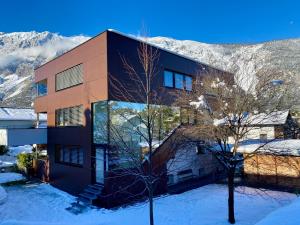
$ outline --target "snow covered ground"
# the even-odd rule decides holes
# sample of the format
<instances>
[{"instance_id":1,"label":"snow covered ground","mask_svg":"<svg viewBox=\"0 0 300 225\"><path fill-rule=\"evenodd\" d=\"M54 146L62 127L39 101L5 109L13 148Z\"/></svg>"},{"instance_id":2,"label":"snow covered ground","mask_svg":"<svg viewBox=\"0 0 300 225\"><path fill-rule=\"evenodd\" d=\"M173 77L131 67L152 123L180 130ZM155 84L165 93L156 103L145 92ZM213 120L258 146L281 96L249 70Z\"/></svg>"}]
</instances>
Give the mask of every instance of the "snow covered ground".
<instances>
[{"instance_id":1,"label":"snow covered ground","mask_svg":"<svg viewBox=\"0 0 300 225\"><path fill-rule=\"evenodd\" d=\"M15 186L5 187L8 194L6 202L0 206L0 223L5 225L54 224L77 225L81 224L94 225L141 225L148 224L148 205L144 203L116 210L96 209L91 209L79 215L75 215L65 210L75 198L46 184L39 185ZM160 197L155 200L155 219L156 225L227 225L227 190L225 186L221 185L208 185L179 195L175 195ZM239 188L236 197L236 217L238 225L254 225L275 210L288 204L297 197L289 193L270 191L261 191L251 188Z\"/></svg>"},{"instance_id":2,"label":"snow covered ground","mask_svg":"<svg viewBox=\"0 0 300 225\"><path fill-rule=\"evenodd\" d=\"M270 214L265 218L258 223L256 224L259 225L299 225L300 223L299 211L300 207L300 199L296 199L296 200L291 203L291 204L281 208L275 211Z\"/></svg>"},{"instance_id":3,"label":"snow covered ground","mask_svg":"<svg viewBox=\"0 0 300 225\"><path fill-rule=\"evenodd\" d=\"M7 193L4 188L3 189L0 185L0 204L3 204L7 197Z\"/></svg>"},{"instance_id":4,"label":"snow covered ground","mask_svg":"<svg viewBox=\"0 0 300 225\"><path fill-rule=\"evenodd\" d=\"M23 175L18 173L10 172L6 172L4 173L0 173L0 184L2 184L15 181L20 181L25 179Z\"/></svg>"}]
</instances>

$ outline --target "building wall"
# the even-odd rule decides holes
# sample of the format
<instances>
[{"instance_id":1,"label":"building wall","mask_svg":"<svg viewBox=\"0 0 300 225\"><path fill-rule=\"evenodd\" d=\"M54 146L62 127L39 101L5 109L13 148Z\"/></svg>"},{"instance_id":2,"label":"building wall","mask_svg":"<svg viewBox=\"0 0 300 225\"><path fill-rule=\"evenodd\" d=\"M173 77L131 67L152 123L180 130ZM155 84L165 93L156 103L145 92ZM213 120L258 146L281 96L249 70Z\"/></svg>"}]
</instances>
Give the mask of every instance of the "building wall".
<instances>
[{"instance_id":1,"label":"building wall","mask_svg":"<svg viewBox=\"0 0 300 225\"><path fill-rule=\"evenodd\" d=\"M105 32L77 47L63 55L51 61L35 70L35 82L47 79L48 92L46 96L37 97L34 104L36 112L46 112L48 120L48 152L50 159L50 180L53 184L73 193L78 193L88 184L92 182L92 163L91 156L93 155L92 148L91 108L91 103L107 99L107 33ZM55 144L68 145L79 145L83 147L84 151L84 162L83 167L78 167L61 164L55 162ZM55 127L55 110L68 107L80 105L81 103L84 107L83 127ZM60 91L55 92L55 76L56 74L81 63L83 64L83 83Z\"/></svg>"},{"instance_id":2,"label":"building wall","mask_svg":"<svg viewBox=\"0 0 300 225\"><path fill-rule=\"evenodd\" d=\"M248 155L245 155L246 158L244 162L244 173L249 179L250 183L266 184L280 186L278 187L296 188L300 188L300 156L279 156L269 155L257 154L247 159Z\"/></svg>"},{"instance_id":3,"label":"building wall","mask_svg":"<svg viewBox=\"0 0 300 225\"><path fill-rule=\"evenodd\" d=\"M177 150L175 156L170 159L167 164L167 172L169 179L169 184L175 184L183 181L186 179L186 175L180 175L180 172L191 170L192 172L190 178L199 178L204 177L208 175L213 175L222 169L221 165L213 155L209 152L198 154L196 150L197 150L196 145L190 145L190 144L185 147L183 147ZM170 181L170 177L172 177L171 179Z\"/></svg>"},{"instance_id":4,"label":"building wall","mask_svg":"<svg viewBox=\"0 0 300 225\"><path fill-rule=\"evenodd\" d=\"M35 121L25 120L1 120L0 123L0 128L33 128L35 124Z\"/></svg>"},{"instance_id":5,"label":"building wall","mask_svg":"<svg viewBox=\"0 0 300 225\"><path fill-rule=\"evenodd\" d=\"M7 146L8 142L8 138L7 135L8 137L7 132L8 134L7 130L8 129L0 129L0 145L6 145Z\"/></svg>"},{"instance_id":6,"label":"building wall","mask_svg":"<svg viewBox=\"0 0 300 225\"><path fill-rule=\"evenodd\" d=\"M36 128L30 129L27 128L23 129L7 129L7 145L10 146L18 146L31 144L47 144L47 129L41 128L40 129Z\"/></svg>"},{"instance_id":7,"label":"building wall","mask_svg":"<svg viewBox=\"0 0 300 225\"><path fill-rule=\"evenodd\" d=\"M136 83L131 82L123 64L121 57L123 57L139 74L143 74L142 66L138 57L138 51L141 46L140 42L122 35L117 34L113 32L108 32L108 62L109 80L113 77L117 78L126 88L127 91L131 91L135 98L134 100L137 100L141 102L145 99L144 93L139 93L141 97L137 96L137 92ZM192 76L193 77L207 75L207 69L212 73L222 73L223 76L230 79L234 76L228 73L224 73L221 71L195 61L187 59L178 55L173 54L169 52L158 49L158 58L155 67L158 71L157 75L153 78L153 89L156 93L160 102L163 104L170 105L175 99L175 97L183 91L172 88L163 87L163 73L165 69L168 70ZM117 90L109 83L109 91L108 95L110 100L114 100L129 101L116 94ZM154 46L153 51L156 49Z\"/></svg>"},{"instance_id":8,"label":"building wall","mask_svg":"<svg viewBox=\"0 0 300 225\"><path fill-rule=\"evenodd\" d=\"M245 138L245 140L248 139L260 139L260 135L262 134L266 134L268 139L274 139L275 137L275 131L274 126L270 126L266 127L251 127Z\"/></svg>"}]
</instances>

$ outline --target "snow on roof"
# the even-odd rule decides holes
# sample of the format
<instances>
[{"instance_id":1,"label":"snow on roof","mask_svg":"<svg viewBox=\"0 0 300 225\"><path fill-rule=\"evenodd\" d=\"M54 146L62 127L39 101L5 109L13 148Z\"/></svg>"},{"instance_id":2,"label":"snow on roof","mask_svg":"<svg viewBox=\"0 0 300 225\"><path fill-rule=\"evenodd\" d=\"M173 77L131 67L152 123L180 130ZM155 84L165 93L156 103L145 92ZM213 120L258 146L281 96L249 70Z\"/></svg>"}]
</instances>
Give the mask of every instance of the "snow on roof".
<instances>
[{"instance_id":1,"label":"snow on roof","mask_svg":"<svg viewBox=\"0 0 300 225\"><path fill-rule=\"evenodd\" d=\"M264 142L260 140L249 140L242 143L240 145L238 148L238 152L251 154L252 153L262 153L280 155L300 156L300 140L298 139L277 139L269 142Z\"/></svg>"},{"instance_id":2,"label":"snow on roof","mask_svg":"<svg viewBox=\"0 0 300 225\"><path fill-rule=\"evenodd\" d=\"M8 108L2 107L4 108L0 108L0 121L3 120L31 120L33 121L37 119L37 116L33 109L27 108ZM48 120L47 119L47 115L45 114L40 114L39 119L39 120L44 121Z\"/></svg>"},{"instance_id":3,"label":"snow on roof","mask_svg":"<svg viewBox=\"0 0 300 225\"><path fill-rule=\"evenodd\" d=\"M250 117L245 120L248 120L251 125L272 125L285 124L289 113L288 109L287 111L280 111L272 112L268 114L264 113L261 113L256 115L248 116Z\"/></svg>"},{"instance_id":4,"label":"snow on roof","mask_svg":"<svg viewBox=\"0 0 300 225\"><path fill-rule=\"evenodd\" d=\"M252 126L271 125L282 125L286 123L287 118L289 114L289 113L288 109L287 111L279 111L268 113L263 113L248 115L246 112L243 120L243 124L248 126ZM213 123L214 123L215 126L220 126L225 125L230 123L234 124L236 118L235 116L231 116L231 118L214 119Z\"/></svg>"}]
</instances>

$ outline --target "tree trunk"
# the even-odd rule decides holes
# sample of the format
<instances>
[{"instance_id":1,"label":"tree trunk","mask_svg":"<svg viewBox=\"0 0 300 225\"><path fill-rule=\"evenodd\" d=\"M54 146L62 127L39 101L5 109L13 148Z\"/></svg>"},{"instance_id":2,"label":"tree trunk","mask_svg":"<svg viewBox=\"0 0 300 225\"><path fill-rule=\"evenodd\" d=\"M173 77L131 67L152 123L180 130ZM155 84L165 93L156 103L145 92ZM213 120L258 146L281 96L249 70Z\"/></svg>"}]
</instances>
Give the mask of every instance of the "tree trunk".
<instances>
[{"instance_id":1,"label":"tree trunk","mask_svg":"<svg viewBox=\"0 0 300 225\"><path fill-rule=\"evenodd\" d=\"M154 225L154 220L153 205L153 192L151 187L151 190L149 192L149 219L150 225Z\"/></svg>"},{"instance_id":2,"label":"tree trunk","mask_svg":"<svg viewBox=\"0 0 300 225\"><path fill-rule=\"evenodd\" d=\"M234 167L230 167L228 173L228 219L229 223L233 224L235 223L234 206L234 179L235 167L233 166Z\"/></svg>"}]
</instances>

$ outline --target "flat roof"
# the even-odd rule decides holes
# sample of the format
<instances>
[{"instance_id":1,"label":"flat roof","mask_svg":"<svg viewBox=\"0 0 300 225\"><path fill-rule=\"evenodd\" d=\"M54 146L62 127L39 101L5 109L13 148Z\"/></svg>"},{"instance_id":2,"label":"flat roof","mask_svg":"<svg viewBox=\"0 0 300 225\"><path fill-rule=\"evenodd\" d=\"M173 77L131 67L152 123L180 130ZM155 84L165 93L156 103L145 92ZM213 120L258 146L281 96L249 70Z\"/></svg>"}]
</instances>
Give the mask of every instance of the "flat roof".
<instances>
[{"instance_id":1,"label":"flat roof","mask_svg":"<svg viewBox=\"0 0 300 225\"><path fill-rule=\"evenodd\" d=\"M37 119L37 115L32 108L16 108L4 107L0 107L0 121L34 121ZM40 114L39 119L41 121L47 121L47 115L45 114Z\"/></svg>"},{"instance_id":2,"label":"flat roof","mask_svg":"<svg viewBox=\"0 0 300 225\"><path fill-rule=\"evenodd\" d=\"M72 51L81 46L103 34L106 32L111 32L130 39L143 43L145 43L148 45L158 49L165 52L175 55L194 62L200 64L210 67L217 70L231 74L234 74L232 73L219 68L202 62L187 56L183 55L177 53L158 46L153 44L137 38L132 35L128 35L116 30L112 29L106 29L100 33L84 42L78 45L62 54L43 64L35 68L35 70L36 70L55 60Z\"/></svg>"}]
</instances>

